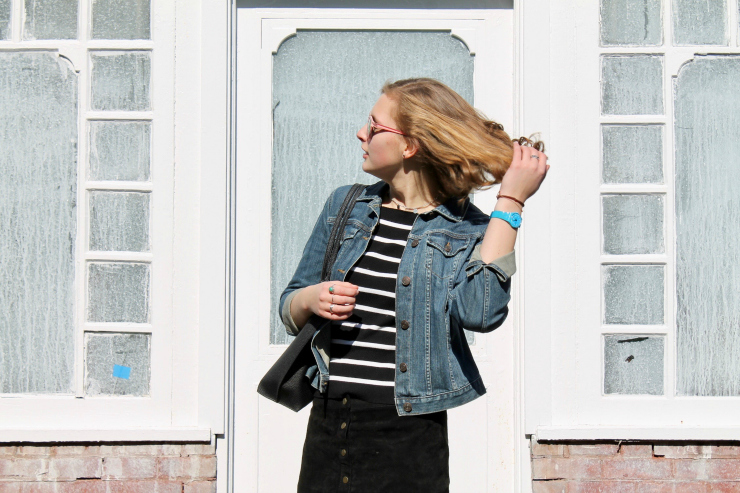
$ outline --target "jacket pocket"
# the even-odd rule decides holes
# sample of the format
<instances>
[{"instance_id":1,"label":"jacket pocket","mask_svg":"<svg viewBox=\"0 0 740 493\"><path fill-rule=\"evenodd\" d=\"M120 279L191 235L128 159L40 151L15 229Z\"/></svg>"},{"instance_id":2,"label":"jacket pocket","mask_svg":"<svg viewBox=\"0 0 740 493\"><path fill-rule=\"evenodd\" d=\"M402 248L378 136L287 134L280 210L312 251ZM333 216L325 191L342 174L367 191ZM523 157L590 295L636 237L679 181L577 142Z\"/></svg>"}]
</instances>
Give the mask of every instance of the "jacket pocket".
<instances>
[{"instance_id":1,"label":"jacket pocket","mask_svg":"<svg viewBox=\"0 0 740 493\"><path fill-rule=\"evenodd\" d=\"M364 239L369 239L370 235L366 226L356 219L350 218L346 224L344 230L340 236L340 241L342 245L346 242L349 242L359 236L368 237ZM333 221L330 221L330 223L333 227Z\"/></svg>"},{"instance_id":2,"label":"jacket pocket","mask_svg":"<svg viewBox=\"0 0 740 493\"><path fill-rule=\"evenodd\" d=\"M471 238L467 237L457 237L441 232L436 233L432 233L427 236L427 265L430 269L433 275L442 278L447 278L453 275L456 271L464 254L471 242Z\"/></svg>"},{"instance_id":3,"label":"jacket pocket","mask_svg":"<svg viewBox=\"0 0 740 493\"><path fill-rule=\"evenodd\" d=\"M361 230L357 225L351 224L348 223L345 227L344 231L340 239L343 244L345 241L353 239Z\"/></svg>"},{"instance_id":4,"label":"jacket pocket","mask_svg":"<svg viewBox=\"0 0 740 493\"><path fill-rule=\"evenodd\" d=\"M342 280L346 274L347 270L351 267L352 261L358 254L358 249L363 241L369 240L369 235L366 230L355 223L351 221L348 222L340 236L340 246L334 268L332 279L337 279ZM345 266L342 270L337 270L337 266Z\"/></svg>"}]
</instances>

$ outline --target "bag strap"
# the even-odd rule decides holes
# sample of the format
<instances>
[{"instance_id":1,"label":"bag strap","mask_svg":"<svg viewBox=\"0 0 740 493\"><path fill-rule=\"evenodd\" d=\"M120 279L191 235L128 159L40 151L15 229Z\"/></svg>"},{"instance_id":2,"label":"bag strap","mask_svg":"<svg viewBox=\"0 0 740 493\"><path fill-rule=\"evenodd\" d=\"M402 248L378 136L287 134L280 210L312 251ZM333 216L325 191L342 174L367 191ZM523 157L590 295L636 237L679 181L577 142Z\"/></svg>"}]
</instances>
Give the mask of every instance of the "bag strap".
<instances>
[{"instance_id":1,"label":"bag strap","mask_svg":"<svg viewBox=\"0 0 740 493\"><path fill-rule=\"evenodd\" d=\"M340 237L343 233L345 226L358 197L361 195L366 186L362 184L354 184L349 191L340 207L331 232L329 238L322 268L322 282L330 280L331 272L340 247Z\"/></svg>"}]
</instances>

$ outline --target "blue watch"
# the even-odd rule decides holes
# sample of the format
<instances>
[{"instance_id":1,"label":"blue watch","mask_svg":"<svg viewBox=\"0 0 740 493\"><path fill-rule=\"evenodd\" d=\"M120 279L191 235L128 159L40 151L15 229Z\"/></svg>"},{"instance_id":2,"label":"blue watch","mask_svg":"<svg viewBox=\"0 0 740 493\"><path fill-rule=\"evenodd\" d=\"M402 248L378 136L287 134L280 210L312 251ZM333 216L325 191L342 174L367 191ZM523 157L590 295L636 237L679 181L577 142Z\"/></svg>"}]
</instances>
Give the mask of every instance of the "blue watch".
<instances>
[{"instance_id":1,"label":"blue watch","mask_svg":"<svg viewBox=\"0 0 740 493\"><path fill-rule=\"evenodd\" d=\"M522 222L522 219L520 214L516 212L506 212L495 210L491 213L490 218L498 218L503 220L509 223L511 227L515 229L519 228Z\"/></svg>"}]
</instances>

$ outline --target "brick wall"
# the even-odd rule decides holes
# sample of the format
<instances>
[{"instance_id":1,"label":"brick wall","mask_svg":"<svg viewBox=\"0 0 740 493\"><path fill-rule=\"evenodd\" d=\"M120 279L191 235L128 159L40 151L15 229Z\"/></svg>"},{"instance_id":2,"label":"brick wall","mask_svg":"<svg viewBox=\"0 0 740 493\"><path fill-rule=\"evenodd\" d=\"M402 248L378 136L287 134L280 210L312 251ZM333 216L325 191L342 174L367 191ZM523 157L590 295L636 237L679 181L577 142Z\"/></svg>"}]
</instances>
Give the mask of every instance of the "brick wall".
<instances>
[{"instance_id":1,"label":"brick wall","mask_svg":"<svg viewBox=\"0 0 740 493\"><path fill-rule=\"evenodd\" d=\"M79 445L45 444L31 446L24 444L0 444L0 493L216 493L216 466L215 445L205 444L148 444L83 444Z\"/></svg>"},{"instance_id":2,"label":"brick wall","mask_svg":"<svg viewBox=\"0 0 740 493\"><path fill-rule=\"evenodd\" d=\"M629 442L538 442L532 439L531 446L533 493L740 493L740 448L737 443L731 445L693 444Z\"/></svg>"}]
</instances>

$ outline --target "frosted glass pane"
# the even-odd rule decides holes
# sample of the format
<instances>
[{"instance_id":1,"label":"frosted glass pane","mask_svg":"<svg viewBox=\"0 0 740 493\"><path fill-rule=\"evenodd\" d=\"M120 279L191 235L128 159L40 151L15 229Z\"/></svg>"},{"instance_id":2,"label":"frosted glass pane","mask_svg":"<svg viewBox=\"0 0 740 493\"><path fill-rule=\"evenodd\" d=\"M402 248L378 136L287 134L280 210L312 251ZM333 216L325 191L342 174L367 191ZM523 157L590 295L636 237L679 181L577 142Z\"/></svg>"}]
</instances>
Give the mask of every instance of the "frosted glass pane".
<instances>
[{"instance_id":1,"label":"frosted glass pane","mask_svg":"<svg viewBox=\"0 0 740 493\"><path fill-rule=\"evenodd\" d=\"M604 335L604 394L636 394L663 395L664 343L664 337L655 337L637 336L630 334Z\"/></svg>"},{"instance_id":2,"label":"frosted glass pane","mask_svg":"<svg viewBox=\"0 0 740 493\"><path fill-rule=\"evenodd\" d=\"M359 31L299 31L296 35L283 42L273 60L273 106L274 123L273 164L271 288L271 343L280 344L290 341L277 312L279 296L293 274L307 239L324 202L332 190L339 185L357 182L372 183L378 180L361 172L362 152L355 134L364 123L385 81L422 76L437 78L453 88L469 101L473 101L473 58L464 43L445 32Z\"/></svg>"},{"instance_id":3,"label":"frosted glass pane","mask_svg":"<svg viewBox=\"0 0 740 493\"><path fill-rule=\"evenodd\" d=\"M150 39L150 0L92 0L92 39Z\"/></svg>"},{"instance_id":4,"label":"frosted glass pane","mask_svg":"<svg viewBox=\"0 0 740 493\"><path fill-rule=\"evenodd\" d=\"M149 386L151 370L150 355L151 334L89 333L85 333L85 392L88 396L101 395L112 395L145 396L149 395Z\"/></svg>"},{"instance_id":5,"label":"frosted glass pane","mask_svg":"<svg viewBox=\"0 0 740 493\"><path fill-rule=\"evenodd\" d=\"M29 40L36 39L75 39L77 35L78 0L25 0L25 19L23 31L23 39Z\"/></svg>"},{"instance_id":6,"label":"frosted glass pane","mask_svg":"<svg viewBox=\"0 0 740 493\"><path fill-rule=\"evenodd\" d=\"M100 53L91 55L92 69L91 103L94 110L122 110L141 111L151 109L150 102L150 83L151 63L149 53L145 52L131 52L122 54Z\"/></svg>"},{"instance_id":7,"label":"frosted glass pane","mask_svg":"<svg viewBox=\"0 0 740 493\"><path fill-rule=\"evenodd\" d=\"M93 121L90 125L90 180L111 180L148 181L150 174L151 123L147 122L115 122Z\"/></svg>"},{"instance_id":8,"label":"frosted glass pane","mask_svg":"<svg viewBox=\"0 0 740 493\"><path fill-rule=\"evenodd\" d=\"M604 324L662 324L664 320L664 267L660 265L606 265L602 267L604 304Z\"/></svg>"},{"instance_id":9,"label":"frosted glass pane","mask_svg":"<svg viewBox=\"0 0 740 493\"><path fill-rule=\"evenodd\" d=\"M88 268L88 321L95 322L122 322L145 323L149 320L150 265L143 263L119 263L89 263Z\"/></svg>"},{"instance_id":10,"label":"frosted glass pane","mask_svg":"<svg viewBox=\"0 0 740 493\"><path fill-rule=\"evenodd\" d=\"M78 115L77 104L78 76L68 62L51 53L0 53L0 315L0 393L73 393L75 276Z\"/></svg>"},{"instance_id":11,"label":"frosted glass pane","mask_svg":"<svg viewBox=\"0 0 740 493\"><path fill-rule=\"evenodd\" d=\"M93 191L90 195L90 250L97 251L128 251L145 252L150 250L149 237L149 193L127 192L115 192Z\"/></svg>"},{"instance_id":12,"label":"frosted glass pane","mask_svg":"<svg viewBox=\"0 0 740 493\"><path fill-rule=\"evenodd\" d=\"M727 7L726 0L673 0L673 44L678 45L728 45L727 29Z\"/></svg>"},{"instance_id":13,"label":"frosted glass pane","mask_svg":"<svg viewBox=\"0 0 740 493\"><path fill-rule=\"evenodd\" d=\"M602 147L603 155L602 182L606 184L629 183L663 183L663 167L662 160L663 138L663 125L602 125Z\"/></svg>"},{"instance_id":14,"label":"frosted glass pane","mask_svg":"<svg viewBox=\"0 0 740 493\"><path fill-rule=\"evenodd\" d=\"M661 0L601 0L601 45L662 45Z\"/></svg>"},{"instance_id":15,"label":"frosted glass pane","mask_svg":"<svg viewBox=\"0 0 740 493\"><path fill-rule=\"evenodd\" d=\"M681 395L740 396L740 300L740 216L740 199L736 187L740 180L740 97L740 57L715 57L698 57L683 67L679 73L675 89L676 169L675 173L677 344L677 392Z\"/></svg>"},{"instance_id":16,"label":"frosted glass pane","mask_svg":"<svg viewBox=\"0 0 740 493\"><path fill-rule=\"evenodd\" d=\"M663 233L664 195L634 194L623 194L619 195L606 195L602 197L603 223L603 254L641 254L664 253L664 237Z\"/></svg>"},{"instance_id":17,"label":"frosted glass pane","mask_svg":"<svg viewBox=\"0 0 740 493\"><path fill-rule=\"evenodd\" d=\"M11 35L11 0L0 0L0 40L10 39Z\"/></svg>"},{"instance_id":18,"label":"frosted glass pane","mask_svg":"<svg viewBox=\"0 0 740 493\"><path fill-rule=\"evenodd\" d=\"M663 114L663 86L662 82L663 62L663 56L647 55L610 55L602 57L602 114L609 115L622 115Z\"/></svg>"}]
</instances>

